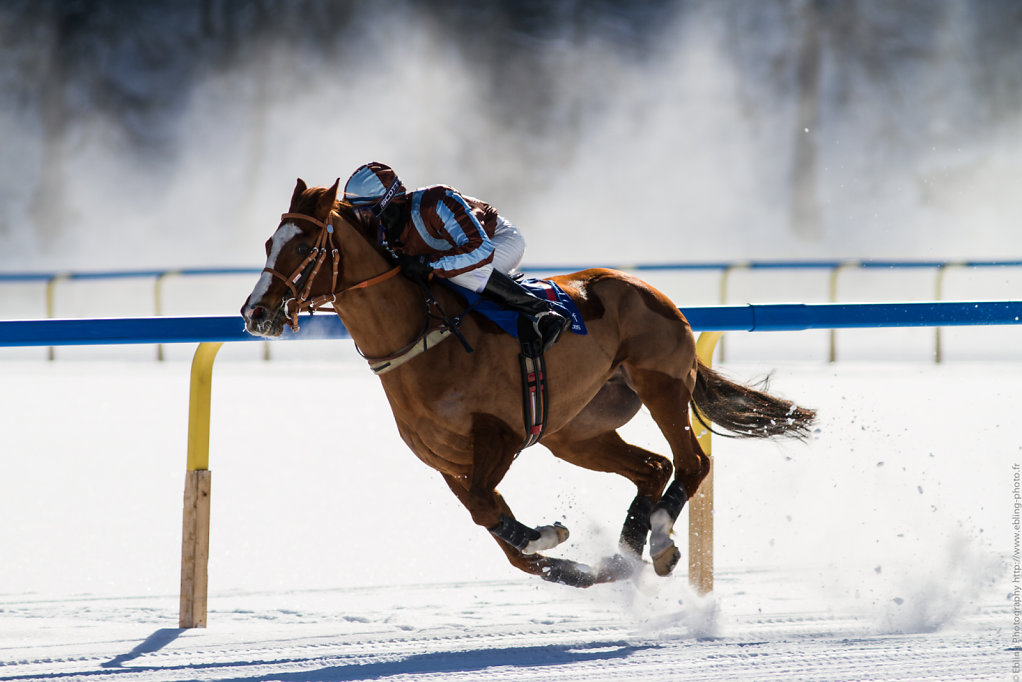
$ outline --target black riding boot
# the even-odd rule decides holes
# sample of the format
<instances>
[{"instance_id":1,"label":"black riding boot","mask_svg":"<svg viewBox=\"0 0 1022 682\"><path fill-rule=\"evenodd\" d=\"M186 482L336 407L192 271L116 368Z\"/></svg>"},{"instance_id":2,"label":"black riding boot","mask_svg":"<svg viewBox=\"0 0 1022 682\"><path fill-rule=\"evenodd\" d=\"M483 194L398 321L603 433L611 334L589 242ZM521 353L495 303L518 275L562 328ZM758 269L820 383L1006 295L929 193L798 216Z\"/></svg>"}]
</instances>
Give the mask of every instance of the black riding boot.
<instances>
[{"instance_id":1,"label":"black riding boot","mask_svg":"<svg viewBox=\"0 0 1022 682\"><path fill-rule=\"evenodd\" d=\"M535 296L506 274L495 269L491 274L481 294L486 297L511 310L528 315L531 328L519 328L519 335L523 343L532 342L544 353L555 343L564 329L570 324L570 320L551 308L549 302Z\"/></svg>"}]
</instances>

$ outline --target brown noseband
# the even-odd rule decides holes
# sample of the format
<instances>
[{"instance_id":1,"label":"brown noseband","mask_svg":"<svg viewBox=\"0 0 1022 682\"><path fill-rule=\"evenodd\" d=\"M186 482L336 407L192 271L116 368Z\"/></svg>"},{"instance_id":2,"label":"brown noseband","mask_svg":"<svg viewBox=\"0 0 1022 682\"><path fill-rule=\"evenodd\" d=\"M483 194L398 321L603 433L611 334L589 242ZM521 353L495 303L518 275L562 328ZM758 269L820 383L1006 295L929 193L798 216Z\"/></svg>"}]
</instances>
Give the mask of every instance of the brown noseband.
<instances>
[{"instance_id":1,"label":"brown noseband","mask_svg":"<svg viewBox=\"0 0 1022 682\"><path fill-rule=\"evenodd\" d=\"M387 280L400 272L399 266L387 271L382 274L338 291L337 287L341 258L340 252L334 241L334 226L329 220L325 222L309 215L298 213L284 213L281 217L281 223L289 219L300 219L320 227L315 246L289 277L269 267L264 268L264 272L283 281L293 296L283 302L284 313L293 332L298 330L298 314L307 310L311 313L332 308L337 296L349 290L365 288ZM332 257L333 266L330 292L310 299L312 286L329 252ZM301 281L305 279L303 291L299 292ZM297 303L289 313L292 301ZM306 272L310 267L311 271L306 277Z\"/></svg>"}]
</instances>

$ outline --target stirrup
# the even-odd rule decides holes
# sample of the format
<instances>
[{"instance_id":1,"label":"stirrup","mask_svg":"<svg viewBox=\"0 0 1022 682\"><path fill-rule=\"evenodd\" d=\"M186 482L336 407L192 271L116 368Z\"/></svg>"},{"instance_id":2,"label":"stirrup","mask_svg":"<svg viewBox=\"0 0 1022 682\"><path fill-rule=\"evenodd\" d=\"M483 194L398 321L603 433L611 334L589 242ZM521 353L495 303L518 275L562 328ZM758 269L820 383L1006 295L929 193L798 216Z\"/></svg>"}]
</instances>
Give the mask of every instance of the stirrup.
<instances>
[{"instance_id":1,"label":"stirrup","mask_svg":"<svg viewBox=\"0 0 1022 682\"><path fill-rule=\"evenodd\" d=\"M521 315L519 319L519 340L521 344L523 354L527 357L534 358L542 356L556 343L564 329L570 325L570 320L554 311L543 311L536 315Z\"/></svg>"},{"instance_id":2,"label":"stirrup","mask_svg":"<svg viewBox=\"0 0 1022 682\"><path fill-rule=\"evenodd\" d=\"M570 319L552 310L550 311L542 312L535 317L534 325L543 344L542 350L545 354L559 339L561 335L570 325Z\"/></svg>"}]
</instances>

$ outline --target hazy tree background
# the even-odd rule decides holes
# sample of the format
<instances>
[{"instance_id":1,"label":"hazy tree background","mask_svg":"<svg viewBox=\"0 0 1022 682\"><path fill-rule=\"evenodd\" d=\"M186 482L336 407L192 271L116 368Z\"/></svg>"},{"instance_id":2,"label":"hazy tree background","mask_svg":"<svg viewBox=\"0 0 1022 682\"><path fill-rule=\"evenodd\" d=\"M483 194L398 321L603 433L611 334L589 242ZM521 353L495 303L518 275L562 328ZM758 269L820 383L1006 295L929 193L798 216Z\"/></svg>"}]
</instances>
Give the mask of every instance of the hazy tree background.
<instances>
[{"instance_id":1,"label":"hazy tree background","mask_svg":"<svg viewBox=\"0 0 1022 682\"><path fill-rule=\"evenodd\" d=\"M443 181L489 201L526 231L530 262L604 262L797 257L1022 258L1022 4L1016 0L763 0L615 1L334 0L0 0L0 269L256 264L297 177L326 185L368 160L390 162L411 187Z\"/></svg>"}]
</instances>

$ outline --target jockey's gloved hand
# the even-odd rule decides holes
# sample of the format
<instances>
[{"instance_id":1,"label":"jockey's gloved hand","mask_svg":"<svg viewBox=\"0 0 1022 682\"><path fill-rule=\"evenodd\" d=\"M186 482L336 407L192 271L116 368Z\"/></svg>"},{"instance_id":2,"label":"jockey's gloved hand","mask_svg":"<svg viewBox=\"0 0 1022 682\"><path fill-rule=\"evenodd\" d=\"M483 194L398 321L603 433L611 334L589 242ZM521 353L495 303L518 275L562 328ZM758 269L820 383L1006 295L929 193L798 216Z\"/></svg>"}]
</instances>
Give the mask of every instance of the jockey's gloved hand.
<instances>
[{"instance_id":1,"label":"jockey's gloved hand","mask_svg":"<svg viewBox=\"0 0 1022 682\"><path fill-rule=\"evenodd\" d=\"M420 255L416 256L401 254L398 257L398 263L402 269L402 273L406 276L412 279L426 279L432 271L432 269L425 256Z\"/></svg>"}]
</instances>

